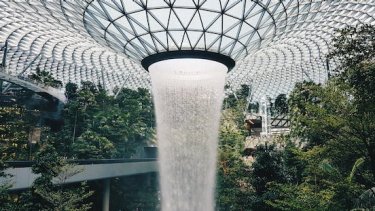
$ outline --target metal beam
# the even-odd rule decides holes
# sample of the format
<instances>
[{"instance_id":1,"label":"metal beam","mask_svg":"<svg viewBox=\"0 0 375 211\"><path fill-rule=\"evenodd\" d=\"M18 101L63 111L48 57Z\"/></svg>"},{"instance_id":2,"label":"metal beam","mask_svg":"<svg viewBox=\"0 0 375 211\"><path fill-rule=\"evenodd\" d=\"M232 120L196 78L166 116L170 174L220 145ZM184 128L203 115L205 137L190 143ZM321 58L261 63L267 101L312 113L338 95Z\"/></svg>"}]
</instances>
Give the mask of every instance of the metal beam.
<instances>
[{"instance_id":1,"label":"metal beam","mask_svg":"<svg viewBox=\"0 0 375 211\"><path fill-rule=\"evenodd\" d=\"M3 46L1 50L3 50L4 54L3 52L2 64L1 65L4 72L5 72L6 62L7 57L8 45L8 41L6 41L4 46Z\"/></svg>"},{"instance_id":2,"label":"metal beam","mask_svg":"<svg viewBox=\"0 0 375 211\"><path fill-rule=\"evenodd\" d=\"M27 66L27 67L23 69L21 73L18 74L18 76L22 76L30 67L40 56L42 54L38 54ZM2 91L2 93L3 93L7 92L12 85L11 83L7 85ZM4 68L3 68L4 70L6 69Z\"/></svg>"},{"instance_id":3,"label":"metal beam","mask_svg":"<svg viewBox=\"0 0 375 211\"><path fill-rule=\"evenodd\" d=\"M27 67L23 69L21 73L18 74L18 76L22 76L31 66L33 63L34 65L34 63L41 55L41 53L39 53L27 66Z\"/></svg>"}]
</instances>

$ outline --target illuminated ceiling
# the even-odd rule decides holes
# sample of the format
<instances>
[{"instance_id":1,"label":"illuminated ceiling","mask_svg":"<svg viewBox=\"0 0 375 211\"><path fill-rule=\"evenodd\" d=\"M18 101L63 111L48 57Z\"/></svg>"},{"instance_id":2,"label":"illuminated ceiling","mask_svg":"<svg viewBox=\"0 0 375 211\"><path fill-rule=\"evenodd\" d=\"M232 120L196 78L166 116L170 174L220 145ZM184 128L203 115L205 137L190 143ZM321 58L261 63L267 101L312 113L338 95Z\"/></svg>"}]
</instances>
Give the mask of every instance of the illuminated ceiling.
<instances>
[{"instance_id":1,"label":"illuminated ceiling","mask_svg":"<svg viewBox=\"0 0 375 211\"><path fill-rule=\"evenodd\" d=\"M218 52L237 60L237 65L228 75L227 81L234 90L242 84L251 84L253 91L253 100L257 100L266 95L274 98L281 93L288 93L297 81L310 80L322 83L327 79L327 64L325 56L329 51L332 39L337 29L364 24L375 24L375 0L348 1L312 0L263 0L259 1L241 0L111 0L94 1L66 0L16 1L0 0L0 45L8 44L6 68L7 74L25 76L39 67L51 72L57 79L66 83L70 81L76 83L87 80L102 84L110 91L115 87L150 87L149 75L138 63L146 56L169 50L194 49ZM329 61L331 68L335 66L334 61ZM168 15L167 19L157 18Z\"/></svg>"}]
</instances>

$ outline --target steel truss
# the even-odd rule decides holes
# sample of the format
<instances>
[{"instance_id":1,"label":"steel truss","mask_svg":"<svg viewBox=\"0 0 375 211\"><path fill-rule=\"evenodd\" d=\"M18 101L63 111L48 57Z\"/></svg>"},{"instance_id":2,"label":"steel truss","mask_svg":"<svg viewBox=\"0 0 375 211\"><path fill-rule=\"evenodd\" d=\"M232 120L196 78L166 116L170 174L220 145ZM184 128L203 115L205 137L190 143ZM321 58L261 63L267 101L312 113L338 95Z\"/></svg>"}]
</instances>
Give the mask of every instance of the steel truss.
<instances>
[{"instance_id":1,"label":"steel truss","mask_svg":"<svg viewBox=\"0 0 375 211\"><path fill-rule=\"evenodd\" d=\"M237 60L237 66L228 74L228 82L234 90L242 84L252 84L253 100L257 100L266 95L274 98L281 93L288 93L297 81L310 80L324 84L328 77L326 56L332 45L331 40L337 34L337 29L364 24L375 24L375 0L252 0L103 0L99 1L65 0L16 1L0 0L0 44L8 43L6 66L7 74L18 75L40 54L25 74L35 71L36 67L50 71L56 78L64 83L71 82L79 83L86 80L102 84L109 90L123 86L131 88L141 87L148 88L150 84L149 76L139 63L146 57L159 52L189 49L217 52ZM329 61L330 69L335 66L335 61ZM243 13L237 13L238 8L242 8ZM170 18L161 18L167 14Z\"/></svg>"}]
</instances>

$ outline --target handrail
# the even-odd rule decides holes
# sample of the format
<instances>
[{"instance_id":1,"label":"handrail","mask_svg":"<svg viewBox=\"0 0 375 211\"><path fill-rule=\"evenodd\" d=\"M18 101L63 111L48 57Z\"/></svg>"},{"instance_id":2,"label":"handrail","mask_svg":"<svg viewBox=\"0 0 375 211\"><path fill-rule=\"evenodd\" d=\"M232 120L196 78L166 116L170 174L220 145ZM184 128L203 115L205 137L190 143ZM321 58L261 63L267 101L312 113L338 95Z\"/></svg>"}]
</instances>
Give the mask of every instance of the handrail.
<instances>
[{"instance_id":1,"label":"handrail","mask_svg":"<svg viewBox=\"0 0 375 211\"><path fill-rule=\"evenodd\" d=\"M29 80L25 80L25 78L15 76L0 72L0 80L4 80L17 85L20 86L37 93L45 93L59 100L64 103L66 103L67 99L65 95L58 89L51 87L47 86L43 86L34 82L32 82Z\"/></svg>"},{"instance_id":2,"label":"handrail","mask_svg":"<svg viewBox=\"0 0 375 211\"><path fill-rule=\"evenodd\" d=\"M158 161L157 160L156 158L144 158L134 159L128 158L126 159L83 159L67 160L68 163L80 165L100 164L104 164L123 163L142 162ZM5 164L9 167L19 168L24 167L32 167L32 165L36 162L34 161L6 161Z\"/></svg>"}]
</instances>

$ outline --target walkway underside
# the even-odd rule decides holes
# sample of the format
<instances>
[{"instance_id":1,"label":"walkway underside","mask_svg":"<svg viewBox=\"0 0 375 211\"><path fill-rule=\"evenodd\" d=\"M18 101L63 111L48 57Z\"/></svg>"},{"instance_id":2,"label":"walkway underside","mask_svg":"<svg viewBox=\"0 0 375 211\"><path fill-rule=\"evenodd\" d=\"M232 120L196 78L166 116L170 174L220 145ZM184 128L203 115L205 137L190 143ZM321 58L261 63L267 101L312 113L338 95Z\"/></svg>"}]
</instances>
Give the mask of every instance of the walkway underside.
<instances>
[{"instance_id":1,"label":"walkway underside","mask_svg":"<svg viewBox=\"0 0 375 211\"><path fill-rule=\"evenodd\" d=\"M37 85L33 83L5 73L1 72L0 73L0 80L6 81L13 84L17 85L43 96L47 97L50 96L57 99L62 102L64 103L68 100L67 99L62 91L58 89L51 87L44 87L40 85Z\"/></svg>"},{"instance_id":2,"label":"walkway underside","mask_svg":"<svg viewBox=\"0 0 375 211\"><path fill-rule=\"evenodd\" d=\"M65 172L60 174L58 177L54 178L54 182L59 184L64 183L72 183L85 181L98 180L109 178L120 177L141 174L154 172L158 171L157 161L154 159L145 159L133 160L129 160L119 161L117 160L113 161L109 161L102 163L87 161L88 162L83 161L84 164L77 165L69 169ZM31 167L16 167L12 168L9 168L4 172L13 176L10 178L5 179L0 176L0 184L8 183L13 185L9 190L16 190L25 189L30 187L34 181L39 175L32 173ZM67 175L73 175L74 176L67 177Z\"/></svg>"}]
</instances>

